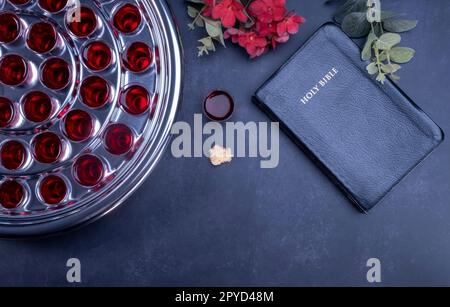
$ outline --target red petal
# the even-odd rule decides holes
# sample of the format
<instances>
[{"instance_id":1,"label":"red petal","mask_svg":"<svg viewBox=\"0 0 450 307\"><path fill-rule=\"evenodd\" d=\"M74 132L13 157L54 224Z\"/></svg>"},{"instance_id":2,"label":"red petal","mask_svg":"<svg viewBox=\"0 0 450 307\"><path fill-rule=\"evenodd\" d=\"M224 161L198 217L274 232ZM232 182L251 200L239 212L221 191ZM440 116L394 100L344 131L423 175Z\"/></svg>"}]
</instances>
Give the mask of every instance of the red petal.
<instances>
[{"instance_id":1,"label":"red petal","mask_svg":"<svg viewBox=\"0 0 450 307\"><path fill-rule=\"evenodd\" d=\"M225 14L221 17L221 19L223 26L228 28L234 26L236 22L236 19L234 14L231 10L227 10Z\"/></svg>"},{"instance_id":2,"label":"red petal","mask_svg":"<svg viewBox=\"0 0 450 307\"><path fill-rule=\"evenodd\" d=\"M264 3L263 3L259 1L254 1L256 2L252 2L249 8L253 15L257 16L261 14L261 13L265 11L265 8Z\"/></svg>"},{"instance_id":3,"label":"red petal","mask_svg":"<svg viewBox=\"0 0 450 307\"><path fill-rule=\"evenodd\" d=\"M248 18L246 14L245 15L243 11L237 11L235 14L237 19L241 22L247 22Z\"/></svg>"},{"instance_id":4,"label":"red petal","mask_svg":"<svg viewBox=\"0 0 450 307\"><path fill-rule=\"evenodd\" d=\"M273 16L274 20L278 21L282 20L285 16L286 12L286 9L283 7L279 7L277 8L273 8Z\"/></svg>"},{"instance_id":5,"label":"red petal","mask_svg":"<svg viewBox=\"0 0 450 307\"><path fill-rule=\"evenodd\" d=\"M283 22L278 23L277 28L277 34L280 36L282 36L286 34L287 30L286 22L285 21L281 21Z\"/></svg>"},{"instance_id":6,"label":"red petal","mask_svg":"<svg viewBox=\"0 0 450 307\"><path fill-rule=\"evenodd\" d=\"M289 39L289 35L286 34L286 35L276 37L275 40L280 43L284 43L288 41Z\"/></svg>"},{"instance_id":7,"label":"red petal","mask_svg":"<svg viewBox=\"0 0 450 307\"><path fill-rule=\"evenodd\" d=\"M213 6L212 13L212 18L215 19L219 19L221 16L221 9L217 4L214 8Z\"/></svg>"},{"instance_id":8,"label":"red petal","mask_svg":"<svg viewBox=\"0 0 450 307\"><path fill-rule=\"evenodd\" d=\"M246 49L247 53L252 56L254 57L256 54L256 47L251 45L249 46L247 46Z\"/></svg>"},{"instance_id":9,"label":"red petal","mask_svg":"<svg viewBox=\"0 0 450 307\"><path fill-rule=\"evenodd\" d=\"M288 24L287 25L287 32L290 34L296 34L298 32L299 28L299 24L295 23L290 23Z\"/></svg>"}]
</instances>

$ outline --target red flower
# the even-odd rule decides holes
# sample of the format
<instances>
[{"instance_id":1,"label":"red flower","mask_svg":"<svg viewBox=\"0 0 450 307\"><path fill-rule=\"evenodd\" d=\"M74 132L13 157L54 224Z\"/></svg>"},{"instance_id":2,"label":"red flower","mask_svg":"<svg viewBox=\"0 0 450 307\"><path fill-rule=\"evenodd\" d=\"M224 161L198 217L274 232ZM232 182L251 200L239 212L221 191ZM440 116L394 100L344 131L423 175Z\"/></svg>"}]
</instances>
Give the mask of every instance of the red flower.
<instances>
[{"instance_id":1,"label":"red flower","mask_svg":"<svg viewBox=\"0 0 450 307\"><path fill-rule=\"evenodd\" d=\"M239 41L239 35L241 32L241 31L235 28L228 28L224 33L224 39L229 39L230 37L233 43L238 43Z\"/></svg>"},{"instance_id":2,"label":"red flower","mask_svg":"<svg viewBox=\"0 0 450 307\"><path fill-rule=\"evenodd\" d=\"M244 11L244 7L239 1L235 0L223 0L212 8L212 18L221 20L223 26L227 28L235 26L236 20L238 20L241 22L246 22L248 18Z\"/></svg>"},{"instance_id":3,"label":"red flower","mask_svg":"<svg viewBox=\"0 0 450 307\"><path fill-rule=\"evenodd\" d=\"M245 48L247 52L250 56L250 58L254 58L262 55L267 49L267 45L268 43L265 37L258 36L258 34L251 30L247 32L245 32L241 31L238 38L239 45L244 48Z\"/></svg>"},{"instance_id":4,"label":"red flower","mask_svg":"<svg viewBox=\"0 0 450 307\"><path fill-rule=\"evenodd\" d=\"M286 13L285 0L256 0L250 4L249 9L252 15L256 17L260 21L265 23L269 23L273 21L279 21L283 19Z\"/></svg>"},{"instance_id":5,"label":"red flower","mask_svg":"<svg viewBox=\"0 0 450 307\"><path fill-rule=\"evenodd\" d=\"M204 5L205 5L203 10L202 15L206 17L210 17L212 13L212 10L214 6L214 1L216 0L204 0Z\"/></svg>"},{"instance_id":6,"label":"red flower","mask_svg":"<svg viewBox=\"0 0 450 307\"><path fill-rule=\"evenodd\" d=\"M278 36L278 35L272 37L272 42L271 40L272 46L272 48L275 49L277 45L277 44L282 43L286 43L290 38L289 34L285 34L285 35Z\"/></svg>"},{"instance_id":7,"label":"red flower","mask_svg":"<svg viewBox=\"0 0 450 307\"><path fill-rule=\"evenodd\" d=\"M269 36L277 34L277 24L276 22L264 23L266 22L257 21L256 24L256 30L260 36Z\"/></svg>"},{"instance_id":8,"label":"red flower","mask_svg":"<svg viewBox=\"0 0 450 307\"><path fill-rule=\"evenodd\" d=\"M278 36L285 36L289 34L295 34L298 32L300 24L304 23L305 19L301 16L300 16L293 13L287 16L281 21L278 23L277 28L277 32Z\"/></svg>"},{"instance_id":9,"label":"red flower","mask_svg":"<svg viewBox=\"0 0 450 307\"><path fill-rule=\"evenodd\" d=\"M274 50L278 44L287 42L290 38L290 35L297 33L301 24L305 22L304 18L292 12L288 12L285 6L286 0L251 0L248 10L242 4L241 0L202 0L204 5L201 14L205 17L209 17L215 20L220 20L223 28L224 35L224 39L228 39L246 49L251 59L264 54L271 46ZM249 29L245 23L250 18L254 19L254 23Z\"/></svg>"}]
</instances>

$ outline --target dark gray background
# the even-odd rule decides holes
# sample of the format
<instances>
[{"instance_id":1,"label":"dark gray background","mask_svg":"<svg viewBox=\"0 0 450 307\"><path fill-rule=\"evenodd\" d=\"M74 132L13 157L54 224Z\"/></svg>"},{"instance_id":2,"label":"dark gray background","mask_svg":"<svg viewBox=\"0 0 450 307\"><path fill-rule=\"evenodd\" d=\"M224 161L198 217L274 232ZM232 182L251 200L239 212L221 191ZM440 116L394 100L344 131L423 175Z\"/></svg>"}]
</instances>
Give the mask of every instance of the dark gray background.
<instances>
[{"instance_id":1,"label":"dark gray background","mask_svg":"<svg viewBox=\"0 0 450 307\"><path fill-rule=\"evenodd\" d=\"M70 256L80 258L82 265L82 285L124 286L276 286L333 285L369 285L366 280L366 260L375 256L382 261L382 285L450 285L450 144L446 141L368 215L360 214L333 185L286 136L281 134L280 167L270 170L259 169L259 159L236 159L229 165L213 169L206 158L190 159L174 159L169 149L153 174L126 203L110 215L82 229L57 237L32 241L0 241L0 286L27 285L67 285L65 263ZM255 61L250 61L240 49L231 45L208 57L197 59L196 47L201 31L189 32L186 26L188 22L183 1L171 0L185 49L185 85L184 98L178 119L192 122L194 113L201 113L201 101L211 90L222 88L231 92L236 101L235 121L267 121L267 117L250 101L255 89L304 42L309 35L332 16L335 6L325 6L320 0L288 0L288 6L308 18L299 34L277 50ZM401 86L446 132L450 134L450 70L450 0L383 0L384 8L404 13L421 21L417 29L404 35L404 45L413 47L418 51L415 59L401 70Z\"/></svg>"}]
</instances>

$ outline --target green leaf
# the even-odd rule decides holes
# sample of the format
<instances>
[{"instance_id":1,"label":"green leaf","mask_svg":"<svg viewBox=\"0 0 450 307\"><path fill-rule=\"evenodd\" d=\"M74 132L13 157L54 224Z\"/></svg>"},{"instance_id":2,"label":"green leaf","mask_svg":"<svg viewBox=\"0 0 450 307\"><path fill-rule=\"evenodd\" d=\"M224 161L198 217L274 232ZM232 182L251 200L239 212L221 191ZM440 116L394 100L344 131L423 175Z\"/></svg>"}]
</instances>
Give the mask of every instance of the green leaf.
<instances>
[{"instance_id":1,"label":"green leaf","mask_svg":"<svg viewBox=\"0 0 450 307\"><path fill-rule=\"evenodd\" d=\"M205 54L209 54L209 51L215 51L215 46L212 38L208 36L199 40L198 40L202 45L197 47L199 51L198 53L198 57L200 57L204 55Z\"/></svg>"},{"instance_id":2,"label":"green leaf","mask_svg":"<svg viewBox=\"0 0 450 307\"><path fill-rule=\"evenodd\" d=\"M402 64L409 62L414 56L415 52L415 50L411 48L405 47L395 47L390 50L390 59L394 62Z\"/></svg>"},{"instance_id":3,"label":"green leaf","mask_svg":"<svg viewBox=\"0 0 450 307\"><path fill-rule=\"evenodd\" d=\"M381 50L388 50L399 43L400 43L401 39L401 37L399 34L393 33L384 33L376 42L376 47Z\"/></svg>"},{"instance_id":4,"label":"green leaf","mask_svg":"<svg viewBox=\"0 0 450 307\"><path fill-rule=\"evenodd\" d=\"M367 61L371 58L372 54L372 46L373 42L377 39L377 36L371 31L368 36L364 47L361 54L361 57L363 61Z\"/></svg>"},{"instance_id":5,"label":"green leaf","mask_svg":"<svg viewBox=\"0 0 450 307\"><path fill-rule=\"evenodd\" d=\"M387 58L386 51L383 51L383 52L379 54L379 60L382 61L382 62L387 60Z\"/></svg>"},{"instance_id":6,"label":"green leaf","mask_svg":"<svg viewBox=\"0 0 450 307\"><path fill-rule=\"evenodd\" d=\"M397 16L398 14L394 12L388 11L381 11L381 20L384 20Z\"/></svg>"},{"instance_id":7,"label":"green leaf","mask_svg":"<svg viewBox=\"0 0 450 307\"><path fill-rule=\"evenodd\" d=\"M349 37L356 38L365 36L369 34L371 28L370 24L367 20L367 16L366 13L358 12L353 12L345 17L342 23L342 29Z\"/></svg>"},{"instance_id":8,"label":"green leaf","mask_svg":"<svg viewBox=\"0 0 450 307\"><path fill-rule=\"evenodd\" d=\"M205 23L203 19L201 18L197 18L195 22L195 25L198 27L204 27L205 25Z\"/></svg>"},{"instance_id":9,"label":"green leaf","mask_svg":"<svg viewBox=\"0 0 450 307\"><path fill-rule=\"evenodd\" d=\"M208 18L204 18L205 22L205 26L206 30L209 35L209 36L214 37L220 36L222 32L222 26L220 21L215 21Z\"/></svg>"},{"instance_id":10,"label":"green leaf","mask_svg":"<svg viewBox=\"0 0 450 307\"><path fill-rule=\"evenodd\" d=\"M194 19L191 23L188 24L188 28L191 30L194 30L196 26L199 27L204 27L204 22L201 15L200 16L200 11L194 7L188 5L187 8L187 12L190 17Z\"/></svg>"},{"instance_id":11,"label":"green leaf","mask_svg":"<svg viewBox=\"0 0 450 307\"><path fill-rule=\"evenodd\" d=\"M199 13L199 11L195 8L191 6L187 6L187 10L189 17L193 18L197 17L197 16Z\"/></svg>"},{"instance_id":12,"label":"green leaf","mask_svg":"<svg viewBox=\"0 0 450 307\"><path fill-rule=\"evenodd\" d=\"M351 13L356 12L366 12L367 10L367 1L365 0L347 0L344 4L344 5L339 8L334 17L335 21L340 24L341 24L346 16Z\"/></svg>"},{"instance_id":13,"label":"green leaf","mask_svg":"<svg viewBox=\"0 0 450 307\"><path fill-rule=\"evenodd\" d=\"M386 79L386 75L383 73L379 73L376 79L376 80L382 83L383 85Z\"/></svg>"},{"instance_id":14,"label":"green leaf","mask_svg":"<svg viewBox=\"0 0 450 307\"><path fill-rule=\"evenodd\" d=\"M208 48L208 50L214 50L214 44L211 38L212 37L206 37L199 40L199 43L200 41L203 45L204 46Z\"/></svg>"},{"instance_id":15,"label":"green leaf","mask_svg":"<svg viewBox=\"0 0 450 307\"><path fill-rule=\"evenodd\" d=\"M401 67L400 65L396 64L384 64L386 65L382 65L381 68L384 73L392 74L398 71Z\"/></svg>"},{"instance_id":16,"label":"green leaf","mask_svg":"<svg viewBox=\"0 0 450 307\"><path fill-rule=\"evenodd\" d=\"M223 36L222 25L220 21L216 21L208 18L203 18L205 22L205 27L207 32L209 36L219 42L224 46L225 46L225 42Z\"/></svg>"},{"instance_id":17,"label":"green leaf","mask_svg":"<svg viewBox=\"0 0 450 307\"><path fill-rule=\"evenodd\" d=\"M383 26L385 30L398 33L409 31L413 29L417 26L418 22L417 20L397 19L388 19L383 22Z\"/></svg>"},{"instance_id":18,"label":"green leaf","mask_svg":"<svg viewBox=\"0 0 450 307\"><path fill-rule=\"evenodd\" d=\"M369 64L366 68L368 72L370 75L374 75L374 74L378 73L378 68L376 64L376 63L373 62Z\"/></svg>"}]
</instances>

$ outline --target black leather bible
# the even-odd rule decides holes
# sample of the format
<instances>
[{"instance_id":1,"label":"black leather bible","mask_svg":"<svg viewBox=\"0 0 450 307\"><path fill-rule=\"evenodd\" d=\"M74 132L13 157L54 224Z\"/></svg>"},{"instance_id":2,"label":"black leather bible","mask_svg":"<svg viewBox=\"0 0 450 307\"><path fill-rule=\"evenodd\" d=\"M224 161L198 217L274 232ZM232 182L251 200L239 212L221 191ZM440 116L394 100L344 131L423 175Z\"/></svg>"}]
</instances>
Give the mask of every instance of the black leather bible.
<instances>
[{"instance_id":1,"label":"black leather bible","mask_svg":"<svg viewBox=\"0 0 450 307\"><path fill-rule=\"evenodd\" d=\"M333 181L358 208L366 212L374 206L403 178L441 143L444 137L442 130L408 97L389 79L383 85L375 80L366 71L366 63L361 60L359 47L335 25L328 23L320 28L276 73L257 90L253 99L274 121L279 121L280 125L305 152Z\"/></svg>"}]
</instances>

